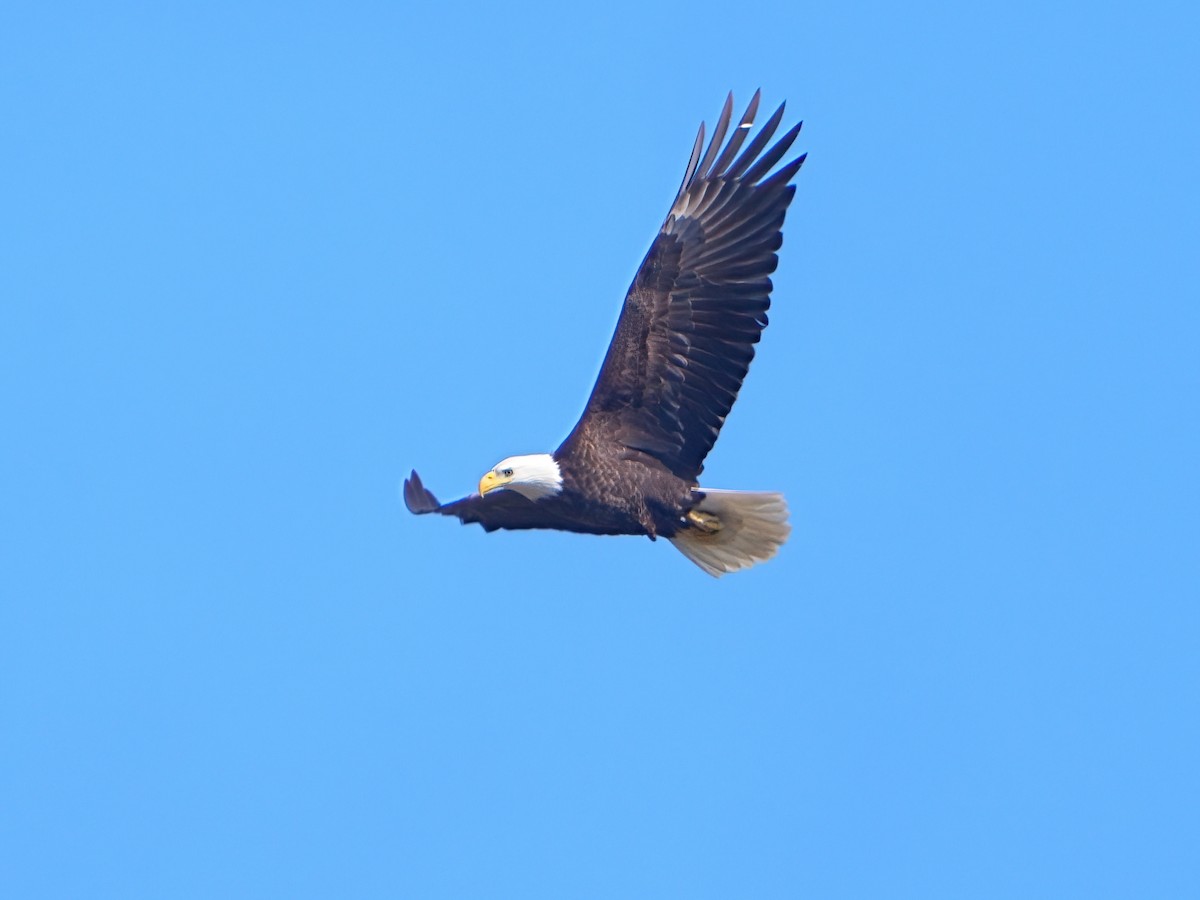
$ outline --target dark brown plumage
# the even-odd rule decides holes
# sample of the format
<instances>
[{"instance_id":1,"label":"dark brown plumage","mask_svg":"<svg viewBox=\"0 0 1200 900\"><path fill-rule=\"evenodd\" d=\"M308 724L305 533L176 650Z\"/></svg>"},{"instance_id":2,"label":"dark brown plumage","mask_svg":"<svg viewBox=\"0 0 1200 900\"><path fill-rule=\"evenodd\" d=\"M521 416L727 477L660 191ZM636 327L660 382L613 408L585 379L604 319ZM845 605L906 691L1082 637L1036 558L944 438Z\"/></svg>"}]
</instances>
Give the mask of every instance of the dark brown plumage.
<instances>
[{"instance_id":1,"label":"dark brown plumage","mask_svg":"<svg viewBox=\"0 0 1200 900\"><path fill-rule=\"evenodd\" d=\"M758 92L727 142L733 99L729 96L703 158L705 126L701 125L681 187L626 296L615 333L582 418L552 457L561 476L561 490L531 500L522 493L521 473L499 466L480 483L484 492L442 506L414 473L404 484L405 503L414 514L437 512L492 529L550 528L597 534L642 534L672 538L687 555L714 575L769 557L786 536L787 524L773 520L755 532L751 505L777 503L785 520L786 508L778 495L701 491L696 481L740 388L764 328L786 211L796 189L790 183L806 158L803 154L771 172L791 147L801 127L798 123L766 150L784 114L782 104L743 151L759 102ZM770 547L738 563L733 547L720 548L745 517L745 543L760 532ZM706 504L707 494L723 496Z\"/></svg>"}]
</instances>

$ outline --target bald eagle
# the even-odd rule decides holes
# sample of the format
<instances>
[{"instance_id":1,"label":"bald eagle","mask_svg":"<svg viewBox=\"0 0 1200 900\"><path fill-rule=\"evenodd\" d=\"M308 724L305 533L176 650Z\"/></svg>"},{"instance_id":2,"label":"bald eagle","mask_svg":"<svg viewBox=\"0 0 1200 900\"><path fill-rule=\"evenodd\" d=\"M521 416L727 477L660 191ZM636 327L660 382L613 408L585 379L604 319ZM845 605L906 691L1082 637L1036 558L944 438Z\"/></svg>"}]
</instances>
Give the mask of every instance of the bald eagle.
<instances>
[{"instance_id":1,"label":"bald eagle","mask_svg":"<svg viewBox=\"0 0 1200 900\"><path fill-rule=\"evenodd\" d=\"M771 558L788 537L787 508L782 494L700 488L697 478L740 389L764 327L785 215L796 189L791 183L806 158L804 153L771 172L794 144L801 122L766 149L784 116L783 104L744 148L760 103L757 92L727 142L733 99L728 96L706 151L702 122L679 191L627 293L617 327L582 417L555 453L509 456L484 474L476 493L446 504L439 503L414 470L404 484L405 505L414 514L441 513L491 530L545 528L592 534L664 536L704 571L716 577Z\"/></svg>"}]
</instances>

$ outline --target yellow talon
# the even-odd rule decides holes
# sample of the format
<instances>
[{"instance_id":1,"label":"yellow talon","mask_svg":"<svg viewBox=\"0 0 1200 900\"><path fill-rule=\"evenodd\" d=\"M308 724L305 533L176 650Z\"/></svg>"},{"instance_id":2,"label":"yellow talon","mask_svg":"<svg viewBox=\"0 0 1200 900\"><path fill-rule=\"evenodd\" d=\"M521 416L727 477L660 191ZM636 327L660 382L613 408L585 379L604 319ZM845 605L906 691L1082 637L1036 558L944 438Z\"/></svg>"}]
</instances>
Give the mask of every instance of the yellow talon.
<instances>
[{"instance_id":1,"label":"yellow talon","mask_svg":"<svg viewBox=\"0 0 1200 900\"><path fill-rule=\"evenodd\" d=\"M716 515L695 509L692 509L685 515L690 525L705 534L714 534L720 531L722 527L722 523Z\"/></svg>"}]
</instances>

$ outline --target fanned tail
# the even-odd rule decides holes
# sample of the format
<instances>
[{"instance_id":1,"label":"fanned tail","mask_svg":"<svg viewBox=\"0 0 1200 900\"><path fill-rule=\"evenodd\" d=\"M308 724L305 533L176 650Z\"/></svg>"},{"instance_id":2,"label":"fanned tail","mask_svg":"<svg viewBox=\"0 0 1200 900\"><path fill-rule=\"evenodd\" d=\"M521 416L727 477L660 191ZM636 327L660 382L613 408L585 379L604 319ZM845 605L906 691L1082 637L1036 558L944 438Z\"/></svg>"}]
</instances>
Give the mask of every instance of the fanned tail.
<instances>
[{"instance_id":1,"label":"fanned tail","mask_svg":"<svg viewBox=\"0 0 1200 900\"><path fill-rule=\"evenodd\" d=\"M716 577L766 561L774 556L790 534L787 505L782 493L696 489L704 497L688 515L690 525L669 538L676 548L706 572Z\"/></svg>"}]
</instances>

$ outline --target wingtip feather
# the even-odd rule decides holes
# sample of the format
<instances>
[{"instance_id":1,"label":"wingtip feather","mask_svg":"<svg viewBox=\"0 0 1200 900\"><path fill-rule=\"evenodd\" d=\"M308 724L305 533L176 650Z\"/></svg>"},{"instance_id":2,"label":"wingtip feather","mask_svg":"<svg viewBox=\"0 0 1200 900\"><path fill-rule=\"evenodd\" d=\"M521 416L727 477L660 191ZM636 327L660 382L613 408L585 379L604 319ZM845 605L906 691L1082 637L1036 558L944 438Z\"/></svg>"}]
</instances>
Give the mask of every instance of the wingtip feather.
<instances>
[{"instance_id":1,"label":"wingtip feather","mask_svg":"<svg viewBox=\"0 0 1200 900\"><path fill-rule=\"evenodd\" d=\"M413 469L408 479L404 481L404 501L407 508L411 513L419 515L436 511L440 505L435 497L429 490L425 488L417 472Z\"/></svg>"}]
</instances>

